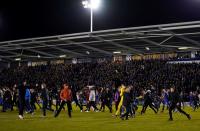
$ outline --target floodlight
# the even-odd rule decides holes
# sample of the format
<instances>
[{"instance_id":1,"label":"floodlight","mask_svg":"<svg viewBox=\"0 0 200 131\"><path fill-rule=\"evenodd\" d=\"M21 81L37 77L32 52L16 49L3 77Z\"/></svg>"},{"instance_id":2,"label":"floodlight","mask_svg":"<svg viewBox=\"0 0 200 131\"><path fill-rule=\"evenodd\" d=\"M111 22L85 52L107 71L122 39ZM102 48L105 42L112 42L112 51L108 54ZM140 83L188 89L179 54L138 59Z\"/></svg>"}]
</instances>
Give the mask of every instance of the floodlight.
<instances>
[{"instance_id":1,"label":"floodlight","mask_svg":"<svg viewBox=\"0 0 200 131\"><path fill-rule=\"evenodd\" d=\"M82 1L82 4L84 8L89 8L89 1L85 0L86 1Z\"/></svg>"},{"instance_id":2,"label":"floodlight","mask_svg":"<svg viewBox=\"0 0 200 131\"><path fill-rule=\"evenodd\" d=\"M100 0L91 0L91 8L95 9L99 8L100 4Z\"/></svg>"},{"instance_id":3,"label":"floodlight","mask_svg":"<svg viewBox=\"0 0 200 131\"><path fill-rule=\"evenodd\" d=\"M82 1L82 4L84 8L89 8L96 9L100 6L101 0L86 0Z\"/></svg>"},{"instance_id":4,"label":"floodlight","mask_svg":"<svg viewBox=\"0 0 200 131\"><path fill-rule=\"evenodd\" d=\"M82 3L83 7L85 8L89 8L90 10L91 16L90 14L91 18L90 27L90 32L93 32L93 10L99 8L101 1L102 0L83 0Z\"/></svg>"}]
</instances>

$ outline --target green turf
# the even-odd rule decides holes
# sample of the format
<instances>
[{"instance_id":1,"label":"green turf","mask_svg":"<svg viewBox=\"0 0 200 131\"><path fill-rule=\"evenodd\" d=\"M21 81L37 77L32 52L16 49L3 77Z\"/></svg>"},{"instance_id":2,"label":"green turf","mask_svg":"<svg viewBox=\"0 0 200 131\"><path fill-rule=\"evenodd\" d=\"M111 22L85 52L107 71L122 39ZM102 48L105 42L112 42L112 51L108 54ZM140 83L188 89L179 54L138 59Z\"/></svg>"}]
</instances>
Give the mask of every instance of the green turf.
<instances>
[{"instance_id":1,"label":"green turf","mask_svg":"<svg viewBox=\"0 0 200 131\"><path fill-rule=\"evenodd\" d=\"M113 118L111 114L107 112L109 111L103 112L90 112L88 113L84 112L82 113L75 107L72 113L72 119L68 118L67 113L63 111L58 118L54 118L52 112L47 112L48 114L46 118L42 118L40 110L38 110L34 116L29 115L31 114L26 114L24 120L19 120L17 116L17 111L12 112L0 113L0 131L46 131L50 130L59 131L125 131L123 130L132 131L152 131L150 130L159 131L157 130L164 131L200 131L200 108L197 112L193 112L190 107L185 110L190 113L192 117L192 120L188 120L185 116L178 113L174 113L174 121L168 121L168 112L155 114L150 110L148 108L147 113L141 116L138 112L136 118L131 119L122 121L118 118Z\"/></svg>"}]
</instances>

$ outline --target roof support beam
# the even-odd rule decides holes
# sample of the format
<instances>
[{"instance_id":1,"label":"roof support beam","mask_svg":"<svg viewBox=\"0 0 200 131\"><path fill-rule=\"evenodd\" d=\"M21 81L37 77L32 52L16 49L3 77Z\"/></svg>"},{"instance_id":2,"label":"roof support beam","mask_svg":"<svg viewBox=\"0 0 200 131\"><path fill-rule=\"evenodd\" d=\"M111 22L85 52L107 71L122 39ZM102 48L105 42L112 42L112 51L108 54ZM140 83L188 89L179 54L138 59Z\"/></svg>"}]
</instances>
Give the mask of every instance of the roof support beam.
<instances>
[{"instance_id":1,"label":"roof support beam","mask_svg":"<svg viewBox=\"0 0 200 131\"><path fill-rule=\"evenodd\" d=\"M11 61L15 61L11 58L0 55L0 59L5 59Z\"/></svg>"},{"instance_id":2,"label":"roof support beam","mask_svg":"<svg viewBox=\"0 0 200 131\"><path fill-rule=\"evenodd\" d=\"M191 43L195 45L200 46L200 43L199 42L184 36L185 35L178 35L172 31L165 31L169 33L170 33L176 37Z\"/></svg>"},{"instance_id":3,"label":"roof support beam","mask_svg":"<svg viewBox=\"0 0 200 131\"><path fill-rule=\"evenodd\" d=\"M158 44L160 45L164 44L166 42L175 36L173 35L167 38Z\"/></svg>"},{"instance_id":4,"label":"roof support beam","mask_svg":"<svg viewBox=\"0 0 200 131\"><path fill-rule=\"evenodd\" d=\"M84 54L72 51L67 49L63 49L59 47L55 46L53 47L43 43L41 44L39 45L41 45L49 47L53 49L55 49L61 51L65 53L69 53L74 55L77 56L86 56Z\"/></svg>"},{"instance_id":5,"label":"roof support beam","mask_svg":"<svg viewBox=\"0 0 200 131\"><path fill-rule=\"evenodd\" d=\"M108 43L121 48L127 49L133 52L134 54L143 55L142 53L144 53L142 51L132 48L128 46L117 43L112 41L108 41L102 38L102 37L91 35L91 37L96 39L100 41Z\"/></svg>"},{"instance_id":6,"label":"roof support beam","mask_svg":"<svg viewBox=\"0 0 200 131\"><path fill-rule=\"evenodd\" d=\"M135 35L128 34L125 32L123 33L133 37L134 38L140 39L141 40L147 43L161 47L163 50L163 48L168 50L169 52L169 49L165 47L164 47L161 45L159 45L161 44L154 41L150 40L146 38L142 38Z\"/></svg>"},{"instance_id":7,"label":"roof support beam","mask_svg":"<svg viewBox=\"0 0 200 131\"><path fill-rule=\"evenodd\" d=\"M0 50L0 52L5 52L10 54L15 55L15 57L21 56L23 54L19 54L15 52L11 51L4 50ZM5 57L4 55L3 57Z\"/></svg>"},{"instance_id":8,"label":"roof support beam","mask_svg":"<svg viewBox=\"0 0 200 131\"><path fill-rule=\"evenodd\" d=\"M12 49L10 50L17 50L18 49L27 50L31 52L37 53L43 55L51 57L56 57L58 56L54 55L41 51L36 50L34 49L24 48L20 46L16 47L15 47ZM22 55L20 56L24 55L22 53L20 54L16 53L12 51L9 50L11 49L7 49L3 50L0 50L2 52L6 52L17 56Z\"/></svg>"},{"instance_id":9,"label":"roof support beam","mask_svg":"<svg viewBox=\"0 0 200 131\"><path fill-rule=\"evenodd\" d=\"M69 40L67 41L75 45L83 47L89 49L100 52L101 53L111 56L113 55L113 54L107 51L100 49L90 46L83 44L79 44L73 41Z\"/></svg>"},{"instance_id":10,"label":"roof support beam","mask_svg":"<svg viewBox=\"0 0 200 131\"><path fill-rule=\"evenodd\" d=\"M54 58L58 57L58 56L51 54L41 51L40 51L33 49L23 49L26 50L36 53L47 56Z\"/></svg>"},{"instance_id":11,"label":"roof support beam","mask_svg":"<svg viewBox=\"0 0 200 131\"><path fill-rule=\"evenodd\" d=\"M1 46L0 47L1 50L5 50L9 51L21 49L22 48L16 47L16 45L11 46L10 44L8 48L8 45L3 45ZM24 47L24 49L30 49L41 48L48 47L46 46L42 45L32 46L31 47L31 43L29 47ZM192 35L196 35L200 34L200 32L195 32L193 33L188 33L176 34L176 36L181 36ZM132 38L123 38L119 39L107 40L104 41L115 41L126 40L139 39L135 37ZM57 47L59 46L72 45L71 43L65 44L67 43L61 43L63 44L49 45L48 46L49 47L53 47L52 48L57 46ZM95 40L97 41L83 42L75 42L78 44L86 44L93 43L97 43L100 41ZM141 37L138 38L153 38L162 37L160 36L143 36ZM136 36L130 33L126 33L127 35L131 35ZM167 35L170 37L173 35L171 34ZM47 42L54 42L50 40L50 41ZM42 43L40 42L38 43L36 44L38 44ZM99 35L102 36L106 36L104 35ZM22 44L19 45L22 46Z\"/></svg>"},{"instance_id":12,"label":"roof support beam","mask_svg":"<svg viewBox=\"0 0 200 131\"><path fill-rule=\"evenodd\" d=\"M163 49L167 49L165 50L170 51L173 49L169 49L169 47L164 46L159 44L161 43L158 43L154 41L148 39L142 38L138 38L141 40L150 44L156 45L157 46ZM170 48L171 48L171 47L170 46Z\"/></svg>"}]
</instances>

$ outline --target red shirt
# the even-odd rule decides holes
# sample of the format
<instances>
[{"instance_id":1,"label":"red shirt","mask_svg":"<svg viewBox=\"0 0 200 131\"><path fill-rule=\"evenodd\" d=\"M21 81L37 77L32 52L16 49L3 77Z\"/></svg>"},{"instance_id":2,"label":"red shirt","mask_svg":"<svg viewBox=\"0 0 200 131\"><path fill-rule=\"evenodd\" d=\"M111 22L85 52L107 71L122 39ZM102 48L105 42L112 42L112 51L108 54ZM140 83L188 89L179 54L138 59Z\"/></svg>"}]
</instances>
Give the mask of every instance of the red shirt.
<instances>
[{"instance_id":1,"label":"red shirt","mask_svg":"<svg viewBox=\"0 0 200 131\"><path fill-rule=\"evenodd\" d=\"M60 96L61 100L63 100L66 101L64 100L71 101L72 100L72 96L71 89L67 89L65 88L61 90Z\"/></svg>"}]
</instances>

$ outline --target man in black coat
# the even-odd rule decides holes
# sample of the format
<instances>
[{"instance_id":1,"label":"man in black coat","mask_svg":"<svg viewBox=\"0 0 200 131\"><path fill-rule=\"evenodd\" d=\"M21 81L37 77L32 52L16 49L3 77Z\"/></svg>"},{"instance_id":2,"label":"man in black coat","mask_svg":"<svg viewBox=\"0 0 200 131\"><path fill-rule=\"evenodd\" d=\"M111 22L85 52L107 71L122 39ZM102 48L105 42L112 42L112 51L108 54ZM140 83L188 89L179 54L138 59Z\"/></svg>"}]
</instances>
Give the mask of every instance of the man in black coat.
<instances>
[{"instance_id":1,"label":"man in black coat","mask_svg":"<svg viewBox=\"0 0 200 131\"><path fill-rule=\"evenodd\" d=\"M145 95L144 98L144 102L143 107L141 113L141 114L145 113L146 110L148 106L156 113L157 113L157 109L156 108L153 104L152 95L151 97L151 92L152 91L148 90Z\"/></svg>"},{"instance_id":2,"label":"man in black coat","mask_svg":"<svg viewBox=\"0 0 200 131\"><path fill-rule=\"evenodd\" d=\"M72 95L73 99L76 104L76 107L77 105L80 109L82 113L83 110L83 107L79 101L78 100L76 95L77 91L77 89L74 85L71 90L72 91Z\"/></svg>"},{"instance_id":3,"label":"man in black coat","mask_svg":"<svg viewBox=\"0 0 200 131\"><path fill-rule=\"evenodd\" d=\"M198 109L198 100L199 102L198 92L194 92L193 95L193 103L194 107L193 105L193 111L197 111L195 110Z\"/></svg>"},{"instance_id":4,"label":"man in black coat","mask_svg":"<svg viewBox=\"0 0 200 131\"><path fill-rule=\"evenodd\" d=\"M174 87L171 87L170 90L169 98L170 102L169 113L169 117L170 115L169 121L173 121L172 112L175 108L181 113L185 115L190 121L191 117L191 116L184 111L182 110L180 106L178 106L179 100L180 99L179 96L178 92L176 92Z\"/></svg>"},{"instance_id":5,"label":"man in black coat","mask_svg":"<svg viewBox=\"0 0 200 131\"><path fill-rule=\"evenodd\" d=\"M129 87L125 89L123 101L123 107L127 108L126 109L126 111L122 116L121 114L121 119L124 120L124 116L127 121L128 119L129 113L132 117L133 115L131 109L131 100L130 87Z\"/></svg>"},{"instance_id":6,"label":"man in black coat","mask_svg":"<svg viewBox=\"0 0 200 131\"><path fill-rule=\"evenodd\" d=\"M37 90L31 89L31 103L30 101L31 107L34 111L35 110L37 109L35 104L37 104L41 110L41 107L37 100L38 95L36 91Z\"/></svg>"},{"instance_id":7,"label":"man in black coat","mask_svg":"<svg viewBox=\"0 0 200 131\"><path fill-rule=\"evenodd\" d=\"M49 98L48 93L48 91L46 87L46 84L43 83L41 86L41 94L42 104L43 116L46 116L46 112L48 101L48 96Z\"/></svg>"},{"instance_id":8,"label":"man in black coat","mask_svg":"<svg viewBox=\"0 0 200 131\"><path fill-rule=\"evenodd\" d=\"M7 88L6 87L3 97L3 108L2 112L6 112L7 108L11 108L11 112L12 110L12 98L10 90Z\"/></svg>"},{"instance_id":9,"label":"man in black coat","mask_svg":"<svg viewBox=\"0 0 200 131\"><path fill-rule=\"evenodd\" d=\"M23 115L24 111L25 103L25 95L27 86L27 82L25 81L24 80L23 84L18 86L18 95L19 99L18 97L19 101L19 117L20 119L24 119Z\"/></svg>"},{"instance_id":10,"label":"man in black coat","mask_svg":"<svg viewBox=\"0 0 200 131\"><path fill-rule=\"evenodd\" d=\"M12 100L12 104L11 109L12 111L14 106L16 106L18 109L18 101L17 90L16 89L17 85L14 85L14 88L12 94L13 99Z\"/></svg>"},{"instance_id":11,"label":"man in black coat","mask_svg":"<svg viewBox=\"0 0 200 131\"><path fill-rule=\"evenodd\" d=\"M109 109L110 113L112 113L112 106L111 101L112 95L110 91L109 92L109 88L104 89L102 90L101 99L102 102L100 110L102 110L104 113L105 109L105 107L106 105Z\"/></svg>"}]
</instances>

